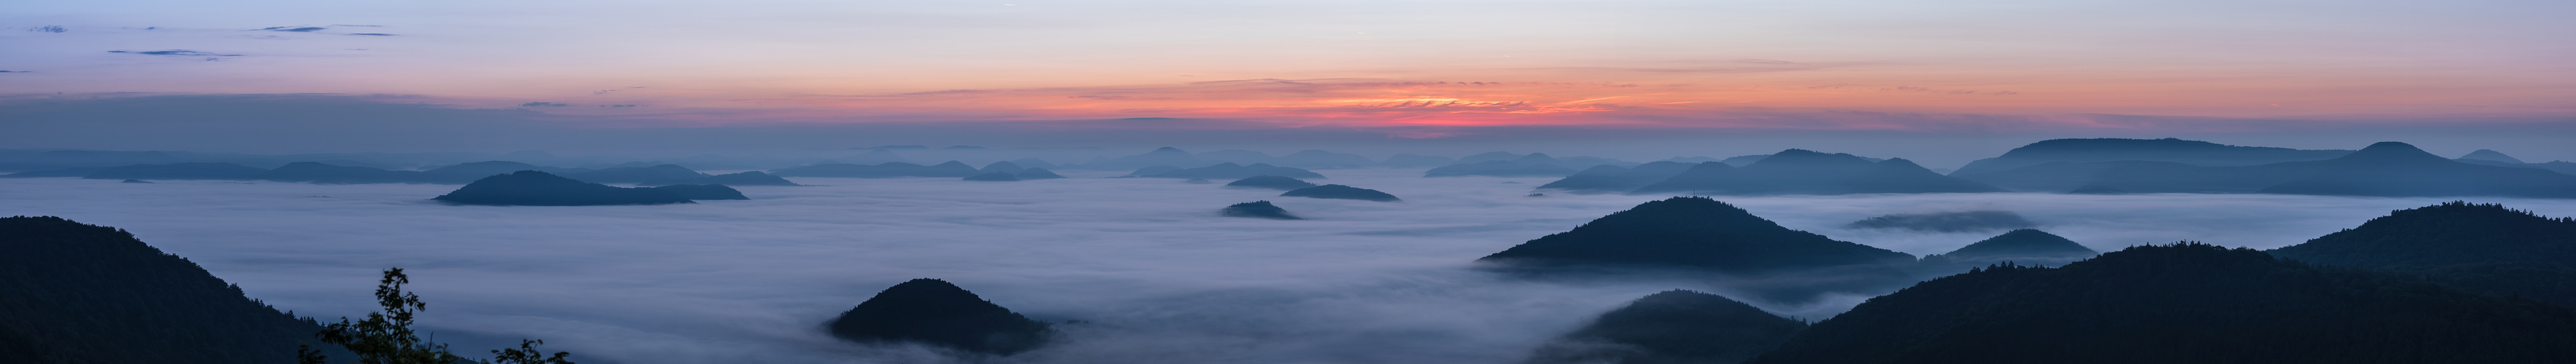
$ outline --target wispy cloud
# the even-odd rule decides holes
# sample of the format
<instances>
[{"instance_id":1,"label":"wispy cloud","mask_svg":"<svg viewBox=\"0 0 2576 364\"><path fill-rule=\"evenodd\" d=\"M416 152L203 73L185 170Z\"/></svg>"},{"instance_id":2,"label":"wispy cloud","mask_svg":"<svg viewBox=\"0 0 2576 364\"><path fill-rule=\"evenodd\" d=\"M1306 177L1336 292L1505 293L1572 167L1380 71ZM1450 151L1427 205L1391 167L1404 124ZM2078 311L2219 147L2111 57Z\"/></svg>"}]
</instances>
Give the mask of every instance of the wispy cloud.
<instances>
[{"instance_id":1,"label":"wispy cloud","mask_svg":"<svg viewBox=\"0 0 2576 364\"><path fill-rule=\"evenodd\" d=\"M264 31L293 32L311 32L329 29L325 27L297 26L281 26L279 27L271 27L256 29L253 30Z\"/></svg>"},{"instance_id":2,"label":"wispy cloud","mask_svg":"<svg viewBox=\"0 0 2576 364\"><path fill-rule=\"evenodd\" d=\"M167 49L167 52L111 52L111 54L152 54L152 57L210 57L242 57L242 54L214 54L214 52L191 52L191 49Z\"/></svg>"}]
</instances>

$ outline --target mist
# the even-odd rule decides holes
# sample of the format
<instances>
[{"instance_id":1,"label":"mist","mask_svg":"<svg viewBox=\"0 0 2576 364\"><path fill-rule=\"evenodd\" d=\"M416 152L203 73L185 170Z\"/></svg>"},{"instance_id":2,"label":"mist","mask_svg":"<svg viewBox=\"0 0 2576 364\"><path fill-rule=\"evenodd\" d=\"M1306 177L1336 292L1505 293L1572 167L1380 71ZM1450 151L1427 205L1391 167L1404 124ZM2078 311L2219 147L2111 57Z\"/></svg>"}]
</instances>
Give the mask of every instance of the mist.
<instances>
[{"instance_id":1,"label":"mist","mask_svg":"<svg viewBox=\"0 0 2576 364\"><path fill-rule=\"evenodd\" d=\"M51 215L126 229L164 251L188 258L271 305L327 320L373 311L371 291L380 268L406 267L428 306L421 325L465 351L480 352L526 336L588 363L795 362L947 362L954 359L920 346L853 344L823 334L823 322L892 284L915 278L942 278L1035 319L1086 323L1063 325L1061 342L997 362L1419 363L1516 361L1547 339L1645 294L1676 288L1729 294L1727 283L1677 277L1568 281L1518 279L1475 269L1473 259L1661 196L1525 195L1551 178L1422 177L1418 169L1321 170L1335 183L1385 191L1405 199L1398 203L1277 197L1277 191L1222 188L1154 178L1100 178L1124 172L1059 171L1072 179L979 184L943 178L850 179L794 178L805 187L738 186L754 200L655 206L555 207L450 206L426 201L455 185L341 185L216 181L160 181L149 185L69 178L20 178L0 187L0 203L13 215ZM1942 253L1998 233L1848 228L1850 222L1876 216L1984 210L2013 211L2053 233L2105 252L2137 244L2198 241L2227 246L2270 248L2295 244L2390 212L2452 199L2190 194L2094 195L1984 193L1957 194L1717 197L1788 227L1916 255ZM1822 320L1868 297L1841 294L1818 302L1747 302L1781 315ZM1219 207L1266 199L1309 221L1219 217ZM2480 199L2556 217L2576 213L2576 200Z\"/></svg>"}]
</instances>

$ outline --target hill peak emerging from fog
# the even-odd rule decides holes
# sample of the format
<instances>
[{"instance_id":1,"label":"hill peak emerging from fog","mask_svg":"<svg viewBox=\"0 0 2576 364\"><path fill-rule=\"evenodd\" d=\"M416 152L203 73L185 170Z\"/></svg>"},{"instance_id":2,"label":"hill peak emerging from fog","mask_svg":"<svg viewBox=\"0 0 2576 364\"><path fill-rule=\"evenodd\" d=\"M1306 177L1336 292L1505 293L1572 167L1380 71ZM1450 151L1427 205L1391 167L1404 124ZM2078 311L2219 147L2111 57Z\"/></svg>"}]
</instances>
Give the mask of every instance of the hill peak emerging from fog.
<instances>
[{"instance_id":1,"label":"hill peak emerging from fog","mask_svg":"<svg viewBox=\"0 0 2576 364\"><path fill-rule=\"evenodd\" d=\"M842 314L829 324L829 330L835 337L862 342L904 341L938 345L972 352L1005 355L1016 354L1042 345L1050 328L1049 324L1029 319L943 280L922 278L901 283L886 289Z\"/></svg>"},{"instance_id":2,"label":"hill peak emerging from fog","mask_svg":"<svg viewBox=\"0 0 2576 364\"><path fill-rule=\"evenodd\" d=\"M2019 229L1976 242L1946 253L1924 256L1919 267L1937 275L1945 275L1969 270L1978 267L2007 263L2028 266L2046 266L2061 265L2093 257L2100 253L2075 242L2057 235L2034 229Z\"/></svg>"},{"instance_id":3,"label":"hill peak emerging from fog","mask_svg":"<svg viewBox=\"0 0 2576 364\"><path fill-rule=\"evenodd\" d=\"M1599 218L1569 231L1545 236L1478 259L1482 261L1521 266L1609 265L1677 266L1699 268L1734 273L1753 273L1808 268L1914 262L1912 255L1836 240L1821 235L1789 229L1736 207L1705 197L1676 197L1647 203Z\"/></svg>"},{"instance_id":4,"label":"hill peak emerging from fog","mask_svg":"<svg viewBox=\"0 0 2576 364\"><path fill-rule=\"evenodd\" d=\"M2521 160L2493 150L2485 149L2479 149L2456 159L2467 160L2477 160L2501 162L2520 164L2527 163Z\"/></svg>"},{"instance_id":5,"label":"hill peak emerging from fog","mask_svg":"<svg viewBox=\"0 0 2576 364\"><path fill-rule=\"evenodd\" d=\"M1713 294L1684 290L1671 290L1639 298L1626 306L1603 314L1591 323L1540 348L1527 364L1620 363L1737 363L1777 347L1808 326L1805 322L1781 317L1744 303Z\"/></svg>"},{"instance_id":6,"label":"hill peak emerging from fog","mask_svg":"<svg viewBox=\"0 0 2576 364\"><path fill-rule=\"evenodd\" d=\"M519 171L513 173L490 176L466 185L448 194L439 196L432 200L459 204L484 205L562 206L631 205L693 203L688 199L669 190L650 188L620 188L570 179L539 171Z\"/></svg>"},{"instance_id":7,"label":"hill peak emerging from fog","mask_svg":"<svg viewBox=\"0 0 2576 364\"><path fill-rule=\"evenodd\" d=\"M1318 186L1302 188L1289 191L1280 195L1284 197L1302 197L1328 199L1347 199L1386 202L1401 201L1398 197L1381 191L1336 184L1327 184Z\"/></svg>"},{"instance_id":8,"label":"hill peak emerging from fog","mask_svg":"<svg viewBox=\"0 0 2576 364\"><path fill-rule=\"evenodd\" d=\"M1219 211L1222 215L1233 217L1249 217L1288 220L1302 220L1302 218L1290 214L1282 208L1276 206L1268 201L1258 201L1231 205Z\"/></svg>"}]
</instances>

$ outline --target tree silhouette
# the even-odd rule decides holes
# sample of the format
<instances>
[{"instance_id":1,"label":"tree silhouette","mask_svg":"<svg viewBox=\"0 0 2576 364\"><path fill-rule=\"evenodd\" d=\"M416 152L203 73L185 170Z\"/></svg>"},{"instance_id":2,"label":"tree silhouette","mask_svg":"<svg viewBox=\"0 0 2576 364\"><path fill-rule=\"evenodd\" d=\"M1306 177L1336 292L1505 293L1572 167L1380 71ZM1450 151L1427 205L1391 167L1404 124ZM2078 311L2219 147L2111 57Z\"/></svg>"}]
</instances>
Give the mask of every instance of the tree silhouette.
<instances>
[{"instance_id":1,"label":"tree silhouette","mask_svg":"<svg viewBox=\"0 0 2576 364\"><path fill-rule=\"evenodd\" d=\"M402 289L410 280L400 267L386 269L375 294L384 311L369 313L366 319L354 323L344 316L340 322L326 325L316 336L322 341L343 346L356 354L361 364L448 364L464 362L475 362L491 364L574 364L567 359L569 352L558 352L547 358L533 346L544 343L540 340L524 339L520 348L492 350L496 358L489 361L469 360L453 354L447 344L432 343L419 337L412 327L417 312L426 310L426 305L416 293L407 292ZM299 364L327 364L327 356L305 345L297 351Z\"/></svg>"}]
</instances>

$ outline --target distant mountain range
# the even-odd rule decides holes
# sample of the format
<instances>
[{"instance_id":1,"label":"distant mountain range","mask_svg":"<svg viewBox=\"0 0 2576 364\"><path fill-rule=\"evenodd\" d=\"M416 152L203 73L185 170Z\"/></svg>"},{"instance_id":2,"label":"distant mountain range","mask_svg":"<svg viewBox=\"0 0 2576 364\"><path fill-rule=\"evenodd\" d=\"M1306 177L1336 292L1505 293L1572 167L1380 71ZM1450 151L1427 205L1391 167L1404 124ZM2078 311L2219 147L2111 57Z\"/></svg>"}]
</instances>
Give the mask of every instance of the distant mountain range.
<instances>
[{"instance_id":1,"label":"distant mountain range","mask_svg":"<svg viewBox=\"0 0 2576 364\"><path fill-rule=\"evenodd\" d=\"M2328 159L2247 165L2207 166L2167 161L2048 162L2000 171L1972 173L1966 169L1954 176L2021 191L2098 193L2260 193L2399 197L2422 196L2498 196L2555 198L2576 198L2576 176L2538 168L2508 167L2461 162L2436 156L2404 143L2384 142Z\"/></svg>"},{"instance_id":2,"label":"distant mountain range","mask_svg":"<svg viewBox=\"0 0 2576 364\"><path fill-rule=\"evenodd\" d=\"M1903 193L1955 193L2000 192L2000 188L1942 175L1903 159L1873 160L1848 154L1829 154L1798 149L1790 149L1763 157L1742 167L1736 167L1724 162L1704 162L1693 164L1658 162L1627 168L1601 165L1540 187L1538 189L1580 193L1752 195Z\"/></svg>"}]
</instances>

